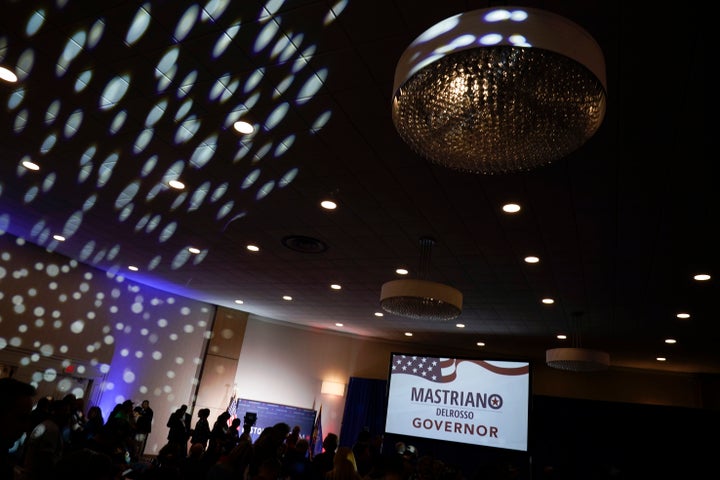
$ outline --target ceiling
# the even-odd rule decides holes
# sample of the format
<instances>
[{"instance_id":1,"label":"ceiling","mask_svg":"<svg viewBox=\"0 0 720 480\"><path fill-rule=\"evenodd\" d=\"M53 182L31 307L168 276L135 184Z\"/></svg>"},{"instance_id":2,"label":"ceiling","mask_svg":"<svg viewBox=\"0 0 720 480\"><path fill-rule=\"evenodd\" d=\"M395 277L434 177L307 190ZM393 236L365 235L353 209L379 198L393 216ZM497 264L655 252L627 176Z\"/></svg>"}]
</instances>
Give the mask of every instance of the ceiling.
<instances>
[{"instance_id":1,"label":"ceiling","mask_svg":"<svg viewBox=\"0 0 720 480\"><path fill-rule=\"evenodd\" d=\"M417 2L412 0L280 1L19 1L2 0L0 24L0 61L18 72L17 84L0 83L0 222L5 231L69 257L172 292L279 321L427 346L452 353L478 350L487 355L544 362L545 349L570 345L555 338L557 333L579 334L581 346L608 351L612 367L720 374L717 278L696 283L693 273L718 274L718 203L705 123L704 33L697 10L659 9L649 11L636 2L606 1L515 2L561 14L585 28L598 42L606 58L607 112L598 132L568 157L527 172L491 175L465 173L437 166L414 153L399 137L390 116L395 64L412 40L435 23L459 12L499 5L484 1ZM455 322L426 322L389 315L378 317L380 288L402 266L417 274L421 235L435 238L428 278L454 286L464 294L463 312ZM256 133L242 137L231 125L240 117L256 125ZM508 216L500 208L509 201L521 204L521 212ZM335 211L322 210L318 203L329 196L339 204ZM183 192L166 187L167 181L178 177L187 185ZM30 172L19 165L29 159L41 168ZM526 255L538 255L537 265L523 262ZM688 320L675 318L681 310L692 314ZM259 245L260 252L247 251L246 244ZM541 304L543 297L555 298L554 305Z\"/></svg>"}]
</instances>

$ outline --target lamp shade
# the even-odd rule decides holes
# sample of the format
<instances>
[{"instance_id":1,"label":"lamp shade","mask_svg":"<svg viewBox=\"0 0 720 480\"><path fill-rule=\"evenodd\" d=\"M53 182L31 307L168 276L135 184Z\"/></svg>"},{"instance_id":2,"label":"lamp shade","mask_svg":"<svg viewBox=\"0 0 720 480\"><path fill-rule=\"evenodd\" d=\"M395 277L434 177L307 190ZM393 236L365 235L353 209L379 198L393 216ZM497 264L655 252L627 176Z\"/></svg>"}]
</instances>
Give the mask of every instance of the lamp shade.
<instances>
[{"instance_id":1,"label":"lamp shade","mask_svg":"<svg viewBox=\"0 0 720 480\"><path fill-rule=\"evenodd\" d=\"M421 320L435 320L442 321L454 319L461 314L463 296L460 291L448 285L421 279L400 279L384 283L381 289L380 305L383 310L401 316Z\"/></svg>"},{"instance_id":2,"label":"lamp shade","mask_svg":"<svg viewBox=\"0 0 720 480\"><path fill-rule=\"evenodd\" d=\"M502 7L476 10L459 14L444 20L421 34L402 54L395 71L392 107L392 118L399 135L413 150L434 163L461 171L489 174L525 171L561 158L576 150L595 134L603 121L606 105L605 66L603 54L595 40L578 25L558 15L541 10L521 7Z\"/></svg>"},{"instance_id":3,"label":"lamp shade","mask_svg":"<svg viewBox=\"0 0 720 480\"><path fill-rule=\"evenodd\" d=\"M380 307L387 312L412 319L442 321L453 319L461 315L463 297L462 293L454 287L426 279L429 268L431 250L436 241L432 238L424 235L420 240L420 265L418 270L420 278L392 280L387 282L382 285L380 297Z\"/></svg>"},{"instance_id":4,"label":"lamp shade","mask_svg":"<svg viewBox=\"0 0 720 480\"><path fill-rule=\"evenodd\" d=\"M568 348L557 348L546 350L546 364L550 367L563 370L579 372L586 372L599 371L607 369L610 361L608 353L596 350L592 350L578 347L572 347Z\"/></svg>"}]
</instances>

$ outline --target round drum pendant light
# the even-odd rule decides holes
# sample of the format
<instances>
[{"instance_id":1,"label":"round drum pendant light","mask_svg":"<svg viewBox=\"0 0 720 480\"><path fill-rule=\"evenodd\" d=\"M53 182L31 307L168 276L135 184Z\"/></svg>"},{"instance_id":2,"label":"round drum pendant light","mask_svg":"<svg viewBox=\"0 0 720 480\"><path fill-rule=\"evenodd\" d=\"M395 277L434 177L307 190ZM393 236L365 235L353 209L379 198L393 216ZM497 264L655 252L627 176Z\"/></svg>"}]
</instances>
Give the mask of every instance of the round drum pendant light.
<instances>
[{"instance_id":1,"label":"round drum pendant light","mask_svg":"<svg viewBox=\"0 0 720 480\"><path fill-rule=\"evenodd\" d=\"M435 243L433 239L428 237L420 238L421 250L419 273L420 278L414 279L402 279L386 282L381 289L380 302L381 308L387 312L400 316L421 320L444 321L453 319L459 316L462 310L463 295L460 291L448 285L430 281L425 278L428 273L431 248Z\"/></svg>"},{"instance_id":2,"label":"round drum pendant light","mask_svg":"<svg viewBox=\"0 0 720 480\"><path fill-rule=\"evenodd\" d=\"M577 347L561 348L548 349L546 352L546 364L550 367L567 371L582 372L588 372L606 370L610 361L609 354L605 352Z\"/></svg>"},{"instance_id":3,"label":"round drum pendant light","mask_svg":"<svg viewBox=\"0 0 720 480\"><path fill-rule=\"evenodd\" d=\"M549 367L562 370L577 372L592 372L606 370L610 364L610 355L604 351L582 348L580 344L580 336L582 312L574 312L572 315L572 346L564 348L555 348L546 350L546 363Z\"/></svg>"}]
</instances>

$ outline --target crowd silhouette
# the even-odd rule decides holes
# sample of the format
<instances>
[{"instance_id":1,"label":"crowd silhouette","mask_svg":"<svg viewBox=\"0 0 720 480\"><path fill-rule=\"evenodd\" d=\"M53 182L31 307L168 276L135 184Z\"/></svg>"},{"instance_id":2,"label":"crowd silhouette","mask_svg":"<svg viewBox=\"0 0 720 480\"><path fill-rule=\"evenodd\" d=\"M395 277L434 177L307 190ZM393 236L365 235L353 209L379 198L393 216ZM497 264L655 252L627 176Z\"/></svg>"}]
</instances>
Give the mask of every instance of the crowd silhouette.
<instances>
[{"instance_id":1,"label":"crowd silhouette","mask_svg":"<svg viewBox=\"0 0 720 480\"><path fill-rule=\"evenodd\" d=\"M63 399L34 398L36 391L31 385L11 379L0 379L0 415L3 425L1 432L0 480L60 480L81 478L87 480L377 480L466 480L461 469L428 455L420 456L414 446L398 442L391 452L382 453L382 436L363 431L351 445L339 445L338 435L330 431L322 440L322 450L314 454L309 435L304 436L299 427L282 422L262 429L254 442L248 424L226 412L219 414L211 427L209 423L210 409L200 408L193 428L187 405L182 405L170 414L166 422L167 441L154 456L144 454L147 437L153 427L153 412L147 399L136 405L130 400L117 404L105 419L100 408L92 404L85 412L83 400L67 394ZM473 475L470 480L517 479L517 472L510 468L498 468Z\"/></svg>"}]
</instances>

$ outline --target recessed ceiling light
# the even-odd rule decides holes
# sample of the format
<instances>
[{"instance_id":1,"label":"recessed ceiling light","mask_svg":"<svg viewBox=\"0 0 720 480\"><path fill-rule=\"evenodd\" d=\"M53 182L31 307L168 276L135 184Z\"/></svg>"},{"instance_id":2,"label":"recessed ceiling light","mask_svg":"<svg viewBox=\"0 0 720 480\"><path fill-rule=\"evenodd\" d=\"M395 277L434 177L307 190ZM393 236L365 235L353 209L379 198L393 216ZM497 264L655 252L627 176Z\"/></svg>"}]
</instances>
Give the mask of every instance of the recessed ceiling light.
<instances>
[{"instance_id":1,"label":"recessed ceiling light","mask_svg":"<svg viewBox=\"0 0 720 480\"><path fill-rule=\"evenodd\" d=\"M53 234L53 239L54 239L61 242L65 241L67 239L63 236L58 234L54 235Z\"/></svg>"},{"instance_id":2,"label":"recessed ceiling light","mask_svg":"<svg viewBox=\"0 0 720 480\"><path fill-rule=\"evenodd\" d=\"M248 134L253 133L254 129L254 127L250 123L243 121L237 121L233 124L233 128L238 132L244 134Z\"/></svg>"},{"instance_id":3,"label":"recessed ceiling light","mask_svg":"<svg viewBox=\"0 0 720 480\"><path fill-rule=\"evenodd\" d=\"M384 313L380 312L376 312L373 314L377 317L383 317L384 315Z\"/></svg>"},{"instance_id":4,"label":"recessed ceiling light","mask_svg":"<svg viewBox=\"0 0 720 480\"><path fill-rule=\"evenodd\" d=\"M676 344L677 342L677 340L673 338L668 338L663 341L667 344Z\"/></svg>"},{"instance_id":5,"label":"recessed ceiling light","mask_svg":"<svg viewBox=\"0 0 720 480\"><path fill-rule=\"evenodd\" d=\"M287 301L292 301L292 296L286 295L285 294L282 298Z\"/></svg>"},{"instance_id":6,"label":"recessed ceiling light","mask_svg":"<svg viewBox=\"0 0 720 480\"><path fill-rule=\"evenodd\" d=\"M31 161L27 160L23 160L21 164L25 168L29 170L36 171L40 170L40 166L37 164Z\"/></svg>"},{"instance_id":7,"label":"recessed ceiling light","mask_svg":"<svg viewBox=\"0 0 720 480\"><path fill-rule=\"evenodd\" d=\"M239 304L243 304L244 302L243 300L237 299L234 302L234 303Z\"/></svg>"},{"instance_id":8,"label":"recessed ceiling light","mask_svg":"<svg viewBox=\"0 0 720 480\"><path fill-rule=\"evenodd\" d=\"M413 335L413 333L411 332L405 332L404 335L408 337L414 336Z\"/></svg>"},{"instance_id":9,"label":"recessed ceiling light","mask_svg":"<svg viewBox=\"0 0 720 480\"><path fill-rule=\"evenodd\" d=\"M322 208L329 210L333 210L337 208L337 206L336 202L329 200L325 200L320 203Z\"/></svg>"},{"instance_id":10,"label":"recessed ceiling light","mask_svg":"<svg viewBox=\"0 0 720 480\"><path fill-rule=\"evenodd\" d=\"M542 301L543 304L547 304L548 305L553 304L555 303L554 299L550 298L543 298Z\"/></svg>"},{"instance_id":11,"label":"recessed ceiling light","mask_svg":"<svg viewBox=\"0 0 720 480\"><path fill-rule=\"evenodd\" d=\"M711 279L711 276L708 274L697 274L693 276L694 279L698 281L706 281Z\"/></svg>"},{"instance_id":12,"label":"recessed ceiling light","mask_svg":"<svg viewBox=\"0 0 720 480\"><path fill-rule=\"evenodd\" d=\"M128 265L128 270L135 271L139 271L139 268L137 266L131 265L129 267Z\"/></svg>"},{"instance_id":13,"label":"recessed ceiling light","mask_svg":"<svg viewBox=\"0 0 720 480\"><path fill-rule=\"evenodd\" d=\"M456 326L458 328L465 328L465 324L459 323L457 323Z\"/></svg>"},{"instance_id":14,"label":"recessed ceiling light","mask_svg":"<svg viewBox=\"0 0 720 480\"><path fill-rule=\"evenodd\" d=\"M339 327L343 327L344 325L343 323L337 322L336 321L335 326Z\"/></svg>"},{"instance_id":15,"label":"recessed ceiling light","mask_svg":"<svg viewBox=\"0 0 720 480\"><path fill-rule=\"evenodd\" d=\"M656 360L661 362L665 362L667 359L664 357L656 357Z\"/></svg>"},{"instance_id":16,"label":"recessed ceiling light","mask_svg":"<svg viewBox=\"0 0 720 480\"><path fill-rule=\"evenodd\" d=\"M537 257L535 256L528 256L523 260L528 263L537 263L541 260Z\"/></svg>"},{"instance_id":17,"label":"recessed ceiling light","mask_svg":"<svg viewBox=\"0 0 720 480\"><path fill-rule=\"evenodd\" d=\"M16 74L9 69L5 67L0 66L0 79L12 83L17 82L18 79Z\"/></svg>"},{"instance_id":18,"label":"recessed ceiling light","mask_svg":"<svg viewBox=\"0 0 720 480\"><path fill-rule=\"evenodd\" d=\"M686 319L690 318L690 314L689 313L681 312L676 315L676 317L682 319Z\"/></svg>"},{"instance_id":19,"label":"recessed ceiling light","mask_svg":"<svg viewBox=\"0 0 720 480\"><path fill-rule=\"evenodd\" d=\"M482 342L480 341L475 344L480 347L484 347L486 345L485 342Z\"/></svg>"},{"instance_id":20,"label":"recessed ceiling light","mask_svg":"<svg viewBox=\"0 0 720 480\"><path fill-rule=\"evenodd\" d=\"M258 246L251 244L250 244L246 246L246 249L253 252L257 252L260 250Z\"/></svg>"},{"instance_id":21,"label":"recessed ceiling light","mask_svg":"<svg viewBox=\"0 0 720 480\"><path fill-rule=\"evenodd\" d=\"M506 213L515 213L519 212L521 208L520 205L513 203L507 203L509 204L505 204L502 208Z\"/></svg>"},{"instance_id":22,"label":"recessed ceiling light","mask_svg":"<svg viewBox=\"0 0 720 480\"><path fill-rule=\"evenodd\" d=\"M202 251L199 248L195 247L189 247L188 250L190 253L194 254L198 254Z\"/></svg>"},{"instance_id":23,"label":"recessed ceiling light","mask_svg":"<svg viewBox=\"0 0 720 480\"><path fill-rule=\"evenodd\" d=\"M333 284L329 286L331 287L329 288L336 290L340 290L342 287L338 284Z\"/></svg>"},{"instance_id":24,"label":"recessed ceiling light","mask_svg":"<svg viewBox=\"0 0 720 480\"><path fill-rule=\"evenodd\" d=\"M410 272L407 269L403 268L399 268L395 270L395 273L399 275L406 275Z\"/></svg>"},{"instance_id":25,"label":"recessed ceiling light","mask_svg":"<svg viewBox=\"0 0 720 480\"><path fill-rule=\"evenodd\" d=\"M185 189L185 184L182 182L178 180L170 180L167 185L176 190L181 190Z\"/></svg>"},{"instance_id":26,"label":"recessed ceiling light","mask_svg":"<svg viewBox=\"0 0 720 480\"><path fill-rule=\"evenodd\" d=\"M561 340L565 340L567 339L567 335L563 334L558 334L556 337L556 338Z\"/></svg>"}]
</instances>

